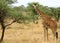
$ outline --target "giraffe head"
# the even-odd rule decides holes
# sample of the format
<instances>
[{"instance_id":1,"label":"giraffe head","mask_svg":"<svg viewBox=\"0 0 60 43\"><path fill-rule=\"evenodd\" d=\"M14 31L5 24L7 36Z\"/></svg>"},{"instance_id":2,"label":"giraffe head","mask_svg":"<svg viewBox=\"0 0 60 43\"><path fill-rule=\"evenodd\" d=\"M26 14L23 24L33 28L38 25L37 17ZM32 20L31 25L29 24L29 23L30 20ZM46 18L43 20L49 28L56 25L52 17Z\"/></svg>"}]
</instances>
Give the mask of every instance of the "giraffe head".
<instances>
[{"instance_id":1,"label":"giraffe head","mask_svg":"<svg viewBox=\"0 0 60 43\"><path fill-rule=\"evenodd\" d=\"M33 4L33 7L36 8L37 6L37 4Z\"/></svg>"}]
</instances>

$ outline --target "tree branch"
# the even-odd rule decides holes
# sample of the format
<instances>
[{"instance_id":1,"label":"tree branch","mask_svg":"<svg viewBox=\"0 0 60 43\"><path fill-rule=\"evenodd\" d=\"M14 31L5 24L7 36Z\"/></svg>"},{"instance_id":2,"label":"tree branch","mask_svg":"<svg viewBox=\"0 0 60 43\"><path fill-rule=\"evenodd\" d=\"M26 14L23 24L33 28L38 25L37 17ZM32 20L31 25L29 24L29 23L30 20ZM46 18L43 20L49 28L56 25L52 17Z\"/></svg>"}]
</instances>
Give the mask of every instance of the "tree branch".
<instances>
[{"instance_id":1,"label":"tree branch","mask_svg":"<svg viewBox=\"0 0 60 43\"><path fill-rule=\"evenodd\" d=\"M21 19L19 17L17 20L15 19L9 24L6 25L5 27L6 27L14 23L19 20Z\"/></svg>"},{"instance_id":2,"label":"tree branch","mask_svg":"<svg viewBox=\"0 0 60 43\"><path fill-rule=\"evenodd\" d=\"M6 27L16 22L16 20L13 20L11 23L6 25L5 27Z\"/></svg>"}]
</instances>

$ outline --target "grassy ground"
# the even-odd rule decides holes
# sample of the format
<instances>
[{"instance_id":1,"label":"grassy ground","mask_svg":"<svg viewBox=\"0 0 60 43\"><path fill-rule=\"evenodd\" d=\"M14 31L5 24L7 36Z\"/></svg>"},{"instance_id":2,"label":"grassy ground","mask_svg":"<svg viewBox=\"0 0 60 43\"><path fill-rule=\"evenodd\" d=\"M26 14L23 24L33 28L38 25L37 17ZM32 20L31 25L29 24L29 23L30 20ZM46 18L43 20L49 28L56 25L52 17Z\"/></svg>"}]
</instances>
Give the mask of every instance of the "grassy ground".
<instances>
[{"instance_id":1,"label":"grassy ground","mask_svg":"<svg viewBox=\"0 0 60 43\"><path fill-rule=\"evenodd\" d=\"M27 25L15 23L10 26L6 29L3 43L60 43L60 28L59 30L58 28L59 38L56 42L56 40L53 40L53 36L51 30L49 28L49 41L44 41L44 34L43 27L41 21L41 19L38 24L31 23L29 24L25 24ZM0 30L0 37L1 35L1 28Z\"/></svg>"}]
</instances>

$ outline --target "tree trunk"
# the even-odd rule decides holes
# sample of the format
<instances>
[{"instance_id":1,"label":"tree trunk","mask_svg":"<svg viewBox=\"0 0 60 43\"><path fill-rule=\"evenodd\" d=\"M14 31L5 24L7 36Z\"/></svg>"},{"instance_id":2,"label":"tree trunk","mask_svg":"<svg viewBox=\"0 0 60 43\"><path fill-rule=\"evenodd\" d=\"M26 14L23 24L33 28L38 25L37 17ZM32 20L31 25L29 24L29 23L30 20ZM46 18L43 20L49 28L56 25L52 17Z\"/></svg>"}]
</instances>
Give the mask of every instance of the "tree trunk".
<instances>
[{"instance_id":1,"label":"tree trunk","mask_svg":"<svg viewBox=\"0 0 60 43\"><path fill-rule=\"evenodd\" d=\"M0 41L3 41L5 29L2 29L2 33Z\"/></svg>"},{"instance_id":2,"label":"tree trunk","mask_svg":"<svg viewBox=\"0 0 60 43\"><path fill-rule=\"evenodd\" d=\"M2 21L1 24L2 29L2 33L0 41L1 43L3 41L5 29L4 21Z\"/></svg>"}]
</instances>

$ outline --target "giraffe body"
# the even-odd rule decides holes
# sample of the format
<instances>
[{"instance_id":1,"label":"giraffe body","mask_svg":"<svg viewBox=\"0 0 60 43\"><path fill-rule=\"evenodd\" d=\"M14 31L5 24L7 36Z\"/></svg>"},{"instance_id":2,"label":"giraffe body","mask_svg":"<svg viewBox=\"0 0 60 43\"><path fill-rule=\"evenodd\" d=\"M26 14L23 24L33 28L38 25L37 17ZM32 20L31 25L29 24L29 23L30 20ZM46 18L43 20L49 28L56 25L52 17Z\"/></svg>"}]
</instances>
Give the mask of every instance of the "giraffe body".
<instances>
[{"instance_id":1,"label":"giraffe body","mask_svg":"<svg viewBox=\"0 0 60 43\"><path fill-rule=\"evenodd\" d=\"M49 27L52 31L54 37L57 38L58 38L57 25L56 21L52 20L51 17L45 14L38 9L37 5L33 5L34 8L37 13L38 14L39 14L43 21L42 23L44 28L44 37L47 37L47 41L48 39L48 29Z\"/></svg>"}]
</instances>

